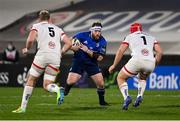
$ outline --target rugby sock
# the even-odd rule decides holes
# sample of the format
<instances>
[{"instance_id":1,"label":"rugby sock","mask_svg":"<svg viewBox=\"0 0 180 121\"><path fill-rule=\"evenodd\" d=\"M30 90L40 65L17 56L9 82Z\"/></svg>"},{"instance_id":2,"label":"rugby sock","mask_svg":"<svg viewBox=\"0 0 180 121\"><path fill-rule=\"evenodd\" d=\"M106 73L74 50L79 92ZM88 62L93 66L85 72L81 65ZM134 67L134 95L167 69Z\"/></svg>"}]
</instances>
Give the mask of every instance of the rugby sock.
<instances>
[{"instance_id":1,"label":"rugby sock","mask_svg":"<svg viewBox=\"0 0 180 121\"><path fill-rule=\"evenodd\" d=\"M21 109L26 109L28 101L32 93L33 89L33 87L29 86L25 86L24 88L22 100L21 105Z\"/></svg>"},{"instance_id":2,"label":"rugby sock","mask_svg":"<svg viewBox=\"0 0 180 121\"><path fill-rule=\"evenodd\" d=\"M125 101L128 95L129 97L128 90L128 86L127 82L123 82L125 83L122 83L119 87L124 99Z\"/></svg>"},{"instance_id":3,"label":"rugby sock","mask_svg":"<svg viewBox=\"0 0 180 121\"><path fill-rule=\"evenodd\" d=\"M138 85L138 93L137 97L142 96L143 96L146 86L146 80L139 80Z\"/></svg>"},{"instance_id":4,"label":"rugby sock","mask_svg":"<svg viewBox=\"0 0 180 121\"><path fill-rule=\"evenodd\" d=\"M73 85L74 84L66 84L65 87L64 95L66 96L66 94L67 96L70 90Z\"/></svg>"},{"instance_id":5,"label":"rugby sock","mask_svg":"<svg viewBox=\"0 0 180 121\"><path fill-rule=\"evenodd\" d=\"M48 85L47 86L47 90L50 92L54 92L58 93L60 88L55 84L53 83Z\"/></svg>"},{"instance_id":6,"label":"rugby sock","mask_svg":"<svg viewBox=\"0 0 180 121\"><path fill-rule=\"evenodd\" d=\"M99 97L99 103L103 105L105 102L104 98L105 90L104 88L97 88L97 92Z\"/></svg>"}]
</instances>

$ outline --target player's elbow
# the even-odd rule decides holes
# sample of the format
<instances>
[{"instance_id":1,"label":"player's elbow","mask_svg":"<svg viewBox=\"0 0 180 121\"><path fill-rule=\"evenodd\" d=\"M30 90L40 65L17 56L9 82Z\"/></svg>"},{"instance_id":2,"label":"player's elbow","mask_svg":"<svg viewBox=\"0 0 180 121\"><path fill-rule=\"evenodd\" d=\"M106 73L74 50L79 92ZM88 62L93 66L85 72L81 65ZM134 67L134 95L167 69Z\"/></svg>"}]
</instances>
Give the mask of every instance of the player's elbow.
<instances>
[{"instance_id":1,"label":"player's elbow","mask_svg":"<svg viewBox=\"0 0 180 121\"><path fill-rule=\"evenodd\" d=\"M162 55L163 53L163 51L159 44L156 44L155 46L155 50L158 55Z\"/></svg>"}]
</instances>

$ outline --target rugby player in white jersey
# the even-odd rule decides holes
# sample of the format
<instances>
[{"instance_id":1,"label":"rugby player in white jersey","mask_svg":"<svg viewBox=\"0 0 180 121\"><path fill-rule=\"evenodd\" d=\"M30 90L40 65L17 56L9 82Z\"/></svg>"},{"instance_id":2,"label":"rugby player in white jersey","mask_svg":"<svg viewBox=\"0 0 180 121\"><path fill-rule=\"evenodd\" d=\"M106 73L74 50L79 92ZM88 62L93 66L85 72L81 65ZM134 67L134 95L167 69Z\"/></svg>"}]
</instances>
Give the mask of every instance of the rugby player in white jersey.
<instances>
[{"instance_id":1,"label":"rugby player in white jersey","mask_svg":"<svg viewBox=\"0 0 180 121\"><path fill-rule=\"evenodd\" d=\"M138 94L136 99L133 105L135 107L139 106L142 101L144 92L146 87L146 80L155 67L160 61L162 56L162 50L159 43L157 41L154 37L143 32L142 31L142 25L138 23L135 23L131 25L130 30L131 33L127 36L126 37L120 46L116 54L113 64L109 68L109 72L112 73L115 68L119 62L120 62L125 51L129 48L131 52L131 58L120 71L117 77L117 80L119 88L123 96L124 100L123 107L122 106L123 111L128 109L128 105L132 102L132 98L129 96L128 91L128 85L126 81L130 77L138 75L139 80L138 81Z\"/></svg>"},{"instance_id":2,"label":"rugby player in white jersey","mask_svg":"<svg viewBox=\"0 0 180 121\"><path fill-rule=\"evenodd\" d=\"M31 95L36 82L40 76L44 73L43 82L43 88L48 91L57 93L57 104L59 104L63 102L63 98L60 94L60 89L53 81L55 80L56 76L59 72L59 68L61 59L61 55L67 52L71 47L71 39L64 33L62 29L50 23L50 13L46 10L41 10L39 14L39 18L40 22L36 24L35 23L31 29L31 30L27 39L26 46L24 49L22 49L23 54L27 54L29 50L32 46L35 40L37 40L38 46L38 50L34 58L33 62L29 71L29 74L27 78L27 82L24 88L21 105L17 110L11 111L14 113L24 113L26 110L27 104L29 99ZM61 51L61 45L60 41L62 41L65 43Z\"/></svg>"}]
</instances>

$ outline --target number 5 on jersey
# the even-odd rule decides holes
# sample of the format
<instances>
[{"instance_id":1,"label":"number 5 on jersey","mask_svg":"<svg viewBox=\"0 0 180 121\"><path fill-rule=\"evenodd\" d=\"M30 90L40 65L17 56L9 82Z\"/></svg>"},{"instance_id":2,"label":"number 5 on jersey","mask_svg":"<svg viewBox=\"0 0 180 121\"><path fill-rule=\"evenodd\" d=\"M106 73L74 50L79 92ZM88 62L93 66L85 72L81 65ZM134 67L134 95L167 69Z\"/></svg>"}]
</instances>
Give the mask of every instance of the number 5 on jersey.
<instances>
[{"instance_id":1,"label":"number 5 on jersey","mask_svg":"<svg viewBox=\"0 0 180 121\"><path fill-rule=\"evenodd\" d=\"M49 31L49 35L52 37L56 36L55 35L54 28L52 27L48 27Z\"/></svg>"}]
</instances>

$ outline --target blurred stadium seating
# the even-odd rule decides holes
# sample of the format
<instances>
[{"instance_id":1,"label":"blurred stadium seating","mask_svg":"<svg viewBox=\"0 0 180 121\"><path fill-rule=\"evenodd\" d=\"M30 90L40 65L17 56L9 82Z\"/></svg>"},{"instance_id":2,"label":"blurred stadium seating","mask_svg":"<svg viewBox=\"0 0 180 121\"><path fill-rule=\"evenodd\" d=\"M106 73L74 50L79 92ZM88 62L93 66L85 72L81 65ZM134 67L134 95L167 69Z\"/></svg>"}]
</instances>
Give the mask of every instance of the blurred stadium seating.
<instances>
[{"instance_id":1,"label":"blurred stadium seating","mask_svg":"<svg viewBox=\"0 0 180 121\"><path fill-rule=\"evenodd\" d=\"M137 21L141 22L143 25L143 29L149 33L155 36L162 46L165 54L176 55L180 55L180 51L178 51L180 44L179 37L180 39L180 21L179 6L180 0L165 0L167 1L159 0L151 0L148 4L146 0L111 0L113 1L105 0L101 1L91 0L55 0L51 1L47 0L42 1L40 0L27 1L21 0L13 0L13 2L9 0L5 1L1 0L1 15L2 15L0 23L0 41L1 43L0 48L3 48L7 41L15 41L18 48L22 48L25 42L27 35L29 29L32 23L36 22L37 16L37 12L41 9L45 8L50 10L53 15L53 22L57 25L64 28L64 29L70 36L77 32L82 31L88 30L92 21L98 20L102 21L104 28L103 34L108 40L108 45L107 54L114 54L119 46L120 43L123 39L128 33L128 28L130 23ZM23 6L20 5L23 4Z\"/></svg>"}]
</instances>

